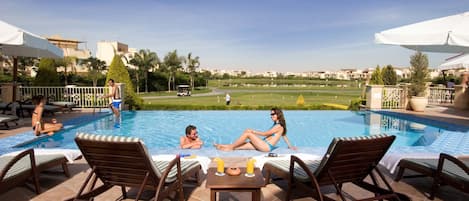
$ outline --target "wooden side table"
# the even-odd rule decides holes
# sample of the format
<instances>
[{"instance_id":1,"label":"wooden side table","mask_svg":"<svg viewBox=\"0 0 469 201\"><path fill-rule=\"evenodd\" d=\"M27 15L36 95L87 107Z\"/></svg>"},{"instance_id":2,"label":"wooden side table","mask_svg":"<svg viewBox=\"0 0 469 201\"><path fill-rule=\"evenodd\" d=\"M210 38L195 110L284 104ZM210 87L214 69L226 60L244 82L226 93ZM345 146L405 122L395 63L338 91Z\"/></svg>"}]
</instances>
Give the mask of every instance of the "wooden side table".
<instances>
[{"instance_id":1,"label":"wooden side table","mask_svg":"<svg viewBox=\"0 0 469 201\"><path fill-rule=\"evenodd\" d=\"M262 174L259 168L255 168L254 172L256 176L252 177L248 177L244 176L246 169L244 168L240 168L242 173L237 176L230 176L226 174L225 176L215 176L216 168L208 168L206 187L210 189L210 201L217 201L217 192L223 192L221 191L230 192L252 192L252 201L260 201L261 197L261 187L265 187L265 182Z\"/></svg>"}]
</instances>

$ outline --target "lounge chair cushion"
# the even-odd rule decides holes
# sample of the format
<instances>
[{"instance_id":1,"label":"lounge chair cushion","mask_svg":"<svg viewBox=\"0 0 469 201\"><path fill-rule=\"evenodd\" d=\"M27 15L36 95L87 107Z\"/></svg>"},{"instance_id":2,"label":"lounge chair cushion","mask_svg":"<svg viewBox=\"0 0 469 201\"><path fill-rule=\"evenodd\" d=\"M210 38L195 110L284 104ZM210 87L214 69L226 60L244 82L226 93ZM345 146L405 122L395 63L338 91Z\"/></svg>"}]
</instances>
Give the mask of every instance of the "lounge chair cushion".
<instances>
[{"instance_id":1,"label":"lounge chair cushion","mask_svg":"<svg viewBox=\"0 0 469 201\"><path fill-rule=\"evenodd\" d=\"M29 159L29 155L26 156L22 158L16 163L12 167L7 173L4 178L4 180L8 180L9 178L14 176L25 172L30 170L31 168L31 164ZM35 158L36 166L39 166L47 163L54 160L57 160L64 157L63 155L41 155L37 156L36 154ZM5 167L15 156L1 156L0 159L0 170L3 170Z\"/></svg>"},{"instance_id":2,"label":"lounge chair cushion","mask_svg":"<svg viewBox=\"0 0 469 201\"><path fill-rule=\"evenodd\" d=\"M181 171L182 175L184 175L191 170L199 165L200 165L198 161L181 161ZM177 177L177 168L178 167L174 166L169 173L165 181L167 183L171 183L175 181L176 181ZM157 168L160 172L164 172L170 162L171 161L154 161L154 163Z\"/></svg>"},{"instance_id":3,"label":"lounge chair cushion","mask_svg":"<svg viewBox=\"0 0 469 201\"><path fill-rule=\"evenodd\" d=\"M444 164L443 168L443 172L444 174L453 178L457 180L464 180L465 182L469 182L469 176L466 172L456 165L450 161L445 161ZM408 163L412 163L416 165L419 165L423 167L428 168L432 170L437 170L438 164L439 159L404 159L402 160ZM469 159L462 159L461 161L467 166L469 167Z\"/></svg>"},{"instance_id":4,"label":"lounge chair cushion","mask_svg":"<svg viewBox=\"0 0 469 201\"><path fill-rule=\"evenodd\" d=\"M290 161L288 160L272 160L274 161L269 161L265 163L268 164L272 166L285 172L289 172L290 170ZM294 173L295 179L296 179L301 182L306 182L311 181L306 173L299 165L295 165L295 175ZM317 160L306 160L304 161L303 161L308 167L310 171L314 173L317 169L318 168L321 161Z\"/></svg>"},{"instance_id":5,"label":"lounge chair cushion","mask_svg":"<svg viewBox=\"0 0 469 201\"><path fill-rule=\"evenodd\" d=\"M5 123L14 121L18 121L20 119L16 116L12 115L1 115L0 113L0 123Z\"/></svg>"}]
</instances>

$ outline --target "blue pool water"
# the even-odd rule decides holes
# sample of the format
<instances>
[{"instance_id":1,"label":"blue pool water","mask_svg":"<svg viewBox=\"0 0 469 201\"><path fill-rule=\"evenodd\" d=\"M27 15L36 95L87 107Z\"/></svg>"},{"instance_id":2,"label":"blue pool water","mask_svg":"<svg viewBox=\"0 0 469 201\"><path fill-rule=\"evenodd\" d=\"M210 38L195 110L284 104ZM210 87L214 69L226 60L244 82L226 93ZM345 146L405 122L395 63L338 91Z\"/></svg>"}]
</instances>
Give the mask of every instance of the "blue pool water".
<instances>
[{"instance_id":1,"label":"blue pool water","mask_svg":"<svg viewBox=\"0 0 469 201\"><path fill-rule=\"evenodd\" d=\"M123 112L121 123L117 125L110 115L79 127L67 129L52 136L44 138L21 146L24 147L44 147L77 148L73 140L76 133L81 132L108 135L131 136L141 138L150 149L168 150L177 148L179 143L179 137L184 135L185 126L192 124L197 126L201 139L205 142L204 149L213 149L212 143L229 143L233 141L247 128L252 128L258 130L267 130L273 125L270 116L270 111L137 111L135 112ZM288 131L287 135L294 146L301 147L327 147L334 137L370 135L384 133L398 136L392 147L411 146L424 146L431 145L436 139L447 131L443 129L377 113L368 112L332 111L285 111ZM282 148L286 148L283 139L278 146Z\"/></svg>"}]
</instances>

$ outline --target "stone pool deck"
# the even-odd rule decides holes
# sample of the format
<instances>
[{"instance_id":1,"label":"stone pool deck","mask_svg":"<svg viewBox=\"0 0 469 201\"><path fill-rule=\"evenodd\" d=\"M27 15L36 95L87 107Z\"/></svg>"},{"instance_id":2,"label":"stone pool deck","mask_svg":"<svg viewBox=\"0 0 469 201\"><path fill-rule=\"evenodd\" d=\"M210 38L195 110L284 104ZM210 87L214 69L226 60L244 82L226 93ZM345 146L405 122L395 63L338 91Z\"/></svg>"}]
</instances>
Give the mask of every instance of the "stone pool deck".
<instances>
[{"instance_id":1,"label":"stone pool deck","mask_svg":"<svg viewBox=\"0 0 469 201\"><path fill-rule=\"evenodd\" d=\"M73 197L79 189L90 170L85 160L81 159L69 165L71 177L67 178L61 173L57 173L53 172L40 175L40 182L43 193L39 195L35 195L31 188L30 184L20 186L0 195L0 200L10 200L14 201L35 200L47 201L52 200L63 200ZM414 200L429 200L426 196L431 187L432 183L431 179L427 178L405 179L398 182L393 181L394 176L387 174L388 170L383 170L391 185L395 191L406 194ZM451 108L429 108L425 113L417 113L409 111L393 111L395 112L408 114L430 119L442 121L465 126L469 125L469 111L458 111ZM203 176L201 186L188 185L184 187L185 199L192 201L204 201L210 199L209 189L205 187L205 179ZM284 200L286 183L285 181L276 181L276 183L268 185L262 189L262 200ZM443 186L438 193L435 200L447 200L462 201L469 200L469 195L456 190L447 186ZM31 130L30 125L31 119L26 118L21 120L20 126L7 130L0 130L0 138L17 134ZM94 199L97 201L104 200L118 200L121 195L121 189L116 187ZM222 193L219 200L251 200L250 193ZM369 196L370 194L350 184L344 186L344 191L348 193L351 197L359 198ZM75 118L84 115L90 114L92 110L82 110L70 113L60 113L55 117L62 121ZM226 166L244 166L246 158L229 157L225 159ZM314 199L304 197L309 191L300 186L294 190L294 200L312 200ZM325 192L331 197L339 200L340 198L336 196L332 188L327 187L322 189ZM216 166L213 162L209 166ZM351 199L348 195L347 199Z\"/></svg>"}]
</instances>

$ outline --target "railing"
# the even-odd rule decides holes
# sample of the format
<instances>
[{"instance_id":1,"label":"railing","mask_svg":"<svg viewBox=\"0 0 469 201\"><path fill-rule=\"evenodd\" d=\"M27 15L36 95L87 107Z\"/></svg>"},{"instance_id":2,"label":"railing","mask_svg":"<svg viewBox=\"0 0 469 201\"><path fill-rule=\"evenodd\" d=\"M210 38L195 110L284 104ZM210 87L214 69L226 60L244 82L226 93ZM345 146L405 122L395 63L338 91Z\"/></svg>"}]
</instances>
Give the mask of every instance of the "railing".
<instances>
[{"instance_id":1,"label":"railing","mask_svg":"<svg viewBox=\"0 0 469 201\"><path fill-rule=\"evenodd\" d=\"M401 109L405 107L405 102L407 94L407 92L403 87L395 86L385 86L382 91L382 95L381 108L384 109Z\"/></svg>"},{"instance_id":2,"label":"railing","mask_svg":"<svg viewBox=\"0 0 469 201\"><path fill-rule=\"evenodd\" d=\"M20 100L24 101L32 98L33 96L40 95L47 97L49 102L60 101L68 102L72 102L76 104L76 107L89 108L103 107L107 107L109 103L108 99L98 98L98 96L108 93L108 88L104 87L25 87L19 86L18 90Z\"/></svg>"},{"instance_id":3,"label":"railing","mask_svg":"<svg viewBox=\"0 0 469 201\"><path fill-rule=\"evenodd\" d=\"M429 92L428 103L431 104L452 104L454 100L455 96L455 92L454 88L433 87L429 87Z\"/></svg>"}]
</instances>

